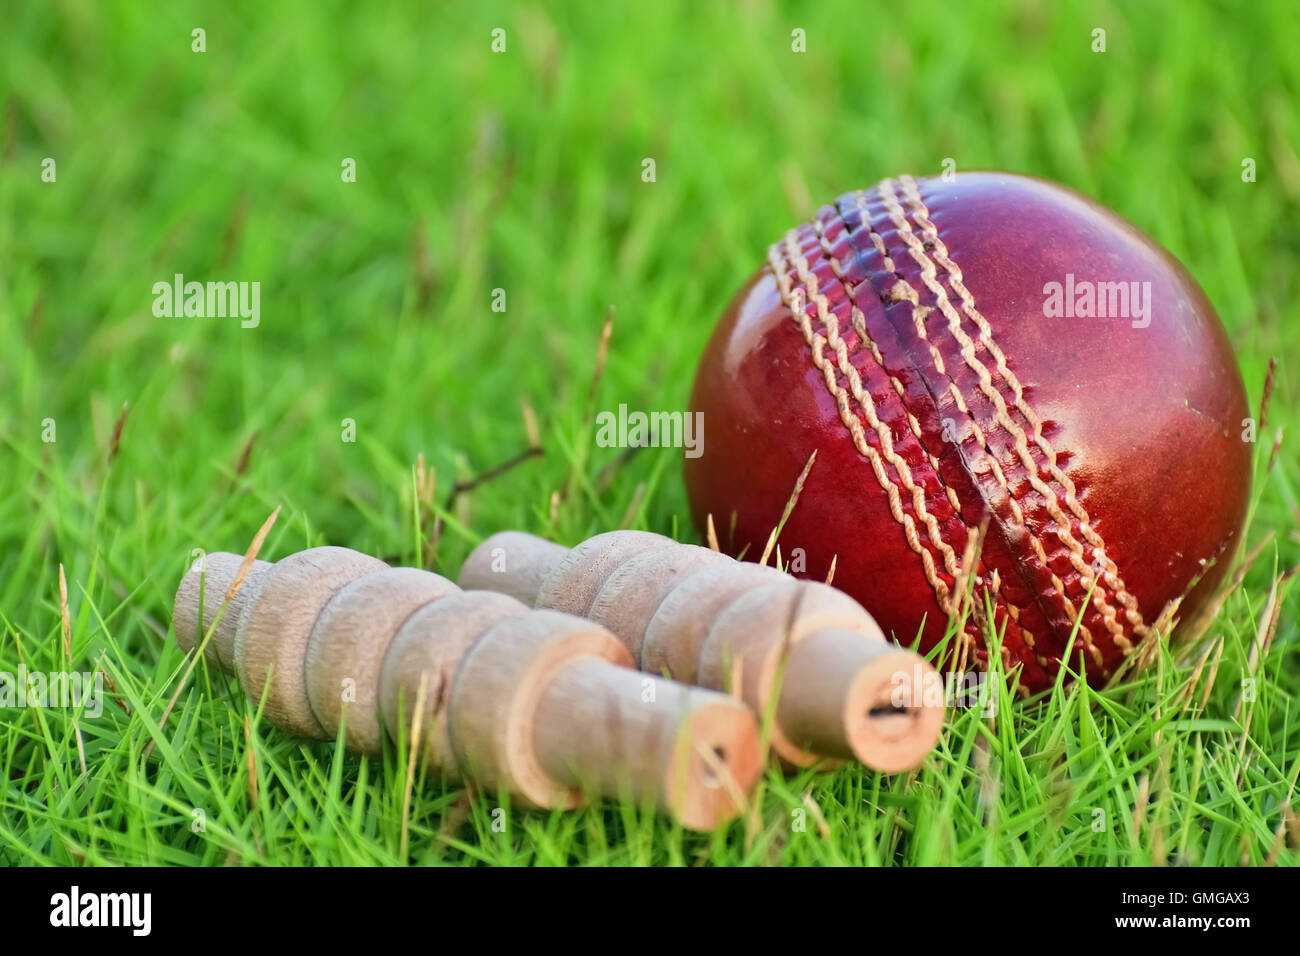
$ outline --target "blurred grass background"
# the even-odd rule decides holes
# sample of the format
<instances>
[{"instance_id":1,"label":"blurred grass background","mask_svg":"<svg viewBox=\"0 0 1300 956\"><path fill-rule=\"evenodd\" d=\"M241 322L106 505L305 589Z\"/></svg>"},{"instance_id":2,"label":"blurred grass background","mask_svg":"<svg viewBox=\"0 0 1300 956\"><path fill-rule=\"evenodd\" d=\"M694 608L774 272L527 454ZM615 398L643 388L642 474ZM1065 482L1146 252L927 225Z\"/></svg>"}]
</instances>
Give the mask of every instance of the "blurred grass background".
<instances>
[{"instance_id":1,"label":"blurred grass background","mask_svg":"<svg viewBox=\"0 0 1300 956\"><path fill-rule=\"evenodd\" d=\"M1295 857L1294 793L1300 758L1295 598L1273 578L1299 561L1296 444L1283 442L1266 474L1275 425L1295 431L1300 287L1300 60L1293 55L1294 3L963 3L939 12L923 4L448 4L287 0L171 6L86 0L7 3L0 58L0 669L60 665L58 564L68 575L74 666L102 658L128 704L83 723L88 779L81 780L74 728L63 714L0 710L0 859L12 862L1266 862ZM1129 726L1155 702L1179 698L1188 675L1171 667L1104 702L1078 688L1029 713L1008 706L993 728L966 714L922 773L890 780L853 768L820 778L770 776L756 820L711 837L695 837L627 809L561 815L513 814L506 834L491 830L490 806L430 780L415 797L403 843L400 770L300 744L265 726L244 734L241 695L214 675L192 682L163 731L156 722L177 684L182 655L164 639L174 588L194 548L242 551L273 506L284 506L264 557L329 541L451 574L480 537L515 526L570 542L624 523L691 538L677 452L594 449L587 404L607 309L616 317L596 408L681 409L712 322L775 237L831 196L899 173L936 174L947 157L960 169L1000 168L1061 181L1114 208L1180 257L1221 312L1257 407L1270 355L1280 360L1268 427L1260 436L1251 541L1266 548L1217 623L1224 666L1207 680L1205 712L1167 716L1188 726ZM194 280L261 281L261 322L154 317L152 285L179 272ZM542 453L440 510L452 486L527 449L524 401L539 418ZM1281 620L1263 663L1249 661L1259 617L1282 605ZM1252 722L1233 682L1253 666L1268 688ZM829 823L830 834L789 832L806 791ZM432 506L417 500L412 467L421 454L437 476ZM192 808L207 806L209 832L192 833ZM245 767L250 751L262 772L255 797ZM1097 806L1114 820L1100 835L1089 828ZM357 182L340 181L343 159L356 159ZM57 161L57 182L41 181L44 158ZM191 51L193 29L206 30L206 53ZM341 441L344 418L356 421L356 443ZM491 311L493 289L505 289L506 312ZM1242 182L1246 157L1257 162L1257 182ZM656 182L642 182L644 159L655 159Z\"/></svg>"}]
</instances>

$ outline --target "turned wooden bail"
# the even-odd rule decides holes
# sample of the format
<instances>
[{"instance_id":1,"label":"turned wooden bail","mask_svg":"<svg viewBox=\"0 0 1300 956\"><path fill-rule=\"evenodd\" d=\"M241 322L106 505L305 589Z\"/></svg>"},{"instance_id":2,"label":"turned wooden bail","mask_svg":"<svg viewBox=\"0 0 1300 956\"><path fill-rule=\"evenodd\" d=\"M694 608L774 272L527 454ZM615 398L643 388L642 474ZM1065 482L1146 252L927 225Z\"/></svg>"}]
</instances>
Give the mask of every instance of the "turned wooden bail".
<instances>
[{"instance_id":1,"label":"turned wooden bail","mask_svg":"<svg viewBox=\"0 0 1300 956\"><path fill-rule=\"evenodd\" d=\"M856 758L870 766L890 772L916 765L933 746L941 727L943 707L921 693L906 695L897 703L892 692L900 673L934 675L934 668L916 654L890 644L866 610L849 596L825 584L795 579L776 569L741 562L653 534L624 531L595 536L557 560L558 547L518 533L510 534L510 551L526 557L526 571L516 562L515 572L540 583L535 606L559 608L587 617L613 631L636 656L645 670L739 696L761 716L776 707L771 746L786 763L804 767L824 758ZM475 576L484 587L506 586L501 577Z\"/></svg>"},{"instance_id":2,"label":"turned wooden bail","mask_svg":"<svg viewBox=\"0 0 1300 956\"><path fill-rule=\"evenodd\" d=\"M265 694L265 714L272 723L301 736L317 739L332 739L314 715L307 693L305 676L307 644L317 618L332 596L353 578L387 567L381 560L345 548L326 546L295 553L274 564L262 577L260 590L247 606L239 624L235 640L237 667L242 686L253 702L260 702Z\"/></svg>"},{"instance_id":3,"label":"turned wooden bail","mask_svg":"<svg viewBox=\"0 0 1300 956\"><path fill-rule=\"evenodd\" d=\"M454 779L471 778L481 787L504 789L525 803L545 808L574 806L587 791L651 804L692 828L710 828L738 813L761 768L757 724L749 710L731 697L701 689L686 688L633 671L633 657L611 632L588 620L549 610L533 610L505 593L465 592L439 575L413 568L390 568L376 559L340 547L314 548L253 569L231 608L239 622L224 636L250 699L264 700L268 721L300 736L326 740L342 731L347 747L373 754L381 748L384 734L420 725L420 749L425 765ZM173 614L178 641L192 649L205 620L214 621L209 600L199 601L200 585L224 596L243 561L238 555L220 554L190 568L178 591Z\"/></svg>"},{"instance_id":4,"label":"turned wooden bail","mask_svg":"<svg viewBox=\"0 0 1300 956\"><path fill-rule=\"evenodd\" d=\"M501 621L531 613L529 606L503 593L476 591L456 594L420 608L407 618L391 641L381 669L378 694L385 725L392 736L402 727L411 743L418 701L422 701L419 734L426 768L453 781L462 780L448 728L448 701L463 655L486 630ZM420 684L425 684L421 698Z\"/></svg>"},{"instance_id":5,"label":"turned wooden bail","mask_svg":"<svg viewBox=\"0 0 1300 956\"><path fill-rule=\"evenodd\" d=\"M312 713L328 737L336 737L342 716L346 713L345 740L347 747L369 754L379 753L384 735L379 720L379 675L388 647L401 625L420 607L461 592L459 588L446 578L418 568L383 568L346 582L326 603L312 628L306 648L306 691Z\"/></svg>"},{"instance_id":6,"label":"turned wooden bail","mask_svg":"<svg viewBox=\"0 0 1300 956\"><path fill-rule=\"evenodd\" d=\"M485 590L505 593L531 607L536 603L538 592L546 575L568 553L568 549L530 534L507 531L490 536L472 551L461 570L457 583L463 590Z\"/></svg>"},{"instance_id":7,"label":"turned wooden bail","mask_svg":"<svg viewBox=\"0 0 1300 956\"><path fill-rule=\"evenodd\" d=\"M196 559L183 577L175 595L173 607L173 626L177 642L184 651L191 651L206 636L223 605L228 590L236 578L245 556L226 552L215 552ZM255 560L240 588L220 618L203 654L209 662L231 673L235 670L235 638L240 618L252 597L259 591L261 575L272 566L270 562Z\"/></svg>"},{"instance_id":8,"label":"turned wooden bail","mask_svg":"<svg viewBox=\"0 0 1300 956\"><path fill-rule=\"evenodd\" d=\"M652 548L675 544L669 537L642 531L615 531L594 536L565 553L542 578L535 603L535 607L551 609L585 617L608 576L624 561L634 555Z\"/></svg>"},{"instance_id":9,"label":"turned wooden bail","mask_svg":"<svg viewBox=\"0 0 1300 956\"><path fill-rule=\"evenodd\" d=\"M626 797L670 813L688 828L708 829L737 815L761 768L757 722L742 703L722 694L675 685L631 669L631 656L610 633L589 621L553 611L532 610L508 595L489 592L464 592L423 607L410 616L393 639L383 665L379 693L389 728L412 727L423 681L422 744L426 767L475 781L482 789L502 788L535 807L573 807L588 793Z\"/></svg>"}]
</instances>

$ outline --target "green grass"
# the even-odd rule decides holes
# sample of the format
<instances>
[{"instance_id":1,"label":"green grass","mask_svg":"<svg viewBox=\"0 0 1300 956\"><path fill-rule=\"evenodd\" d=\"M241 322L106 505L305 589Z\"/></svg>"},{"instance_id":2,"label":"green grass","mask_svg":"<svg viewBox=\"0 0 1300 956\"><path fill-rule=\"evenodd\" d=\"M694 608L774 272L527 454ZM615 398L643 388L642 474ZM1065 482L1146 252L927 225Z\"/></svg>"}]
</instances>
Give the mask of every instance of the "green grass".
<instances>
[{"instance_id":1,"label":"green grass","mask_svg":"<svg viewBox=\"0 0 1300 956\"><path fill-rule=\"evenodd\" d=\"M1300 346L1300 63L1292 48L1292 3L959 4L939 15L926 4L688 4L442 5L295 0L177 5L33 0L6 5L0 59L0 670L92 670L99 660L121 696L97 718L56 709L0 710L0 861L17 864L428 863L473 864L1226 864L1300 861L1296 793L1300 762L1300 680L1295 587L1274 580L1299 562L1296 364ZM284 507L263 556L330 542L450 573L482 536L514 526L569 542L623 524L691 538L677 452L596 449L586 411L604 315L615 306L614 332L594 407L681 408L711 322L774 238L828 197L900 172L935 173L947 156L961 168L1004 168L1052 178L1098 198L1165 244L1198 278L1225 320L1256 407L1270 356L1280 359L1269 424L1259 440L1248 543L1263 549L1197 648L1167 654L1120 689L1065 688L1026 706L1005 695L995 718L956 711L938 748L917 773L889 778L851 766L826 775L767 773L751 818L711 835L690 834L633 807L493 814L504 801L417 777L408 800L400 752L372 761L294 740L263 723L233 681L199 666L162 724L187 662L168 634L172 593L194 550L242 550L274 506ZM262 282L261 321L154 318L151 286L174 275ZM537 410L544 453L440 509L452 484L508 459L528 446L520 402ZM412 470L420 454L437 473L433 508L417 501ZM61 636L58 566L68 577L70 654ZM340 182L342 158L357 159L358 182ZM207 30L207 53L190 52L192 28ZM507 29L507 52L490 52L492 28ZM793 28L806 30L808 53L790 52ZM57 160L57 182L40 181L42 158ZM1258 181L1242 182L1242 158L1258 161ZM130 404L114 456L111 437L124 402ZM1095 27L1107 29L1107 52L1090 51ZM657 182L641 181L643 158L656 159ZM1289 435L1266 471L1276 427ZM356 443L341 442L342 420L356 421ZM506 289L507 311L490 311L495 288Z\"/></svg>"}]
</instances>

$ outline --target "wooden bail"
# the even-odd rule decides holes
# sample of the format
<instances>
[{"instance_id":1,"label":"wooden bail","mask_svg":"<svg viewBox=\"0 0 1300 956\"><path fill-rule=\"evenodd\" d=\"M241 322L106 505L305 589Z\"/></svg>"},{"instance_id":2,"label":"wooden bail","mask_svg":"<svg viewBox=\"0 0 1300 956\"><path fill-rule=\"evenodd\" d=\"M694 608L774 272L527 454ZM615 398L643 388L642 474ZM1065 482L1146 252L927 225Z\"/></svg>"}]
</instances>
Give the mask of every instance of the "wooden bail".
<instances>
[{"instance_id":1,"label":"wooden bail","mask_svg":"<svg viewBox=\"0 0 1300 956\"><path fill-rule=\"evenodd\" d=\"M541 769L551 778L587 792L615 796L671 814L687 828L708 831L739 814L762 766L757 722L750 710L735 698L658 679L585 655L560 668L541 695L533 725L532 743Z\"/></svg>"},{"instance_id":2,"label":"wooden bail","mask_svg":"<svg viewBox=\"0 0 1300 956\"><path fill-rule=\"evenodd\" d=\"M331 739L314 715L307 694L305 678L305 654L310 634L322 609L340 587L357 577L387 567L381 560L344 548L327 546L305 550L282 559L265 573L260 591L248 605L236 632L235 647L238 673L244 690L255 703L265 699L265 714L272 723L295 734L314 739Z\"/></svg>"},{"instance_id":3,"label":"wooden bail","mask_svg":"<svg viewBox=\"0 0 1300 956\"><path fill-rule=\"evenodd\" d=\"M245 556L226 552L215 552L196 559L183 577L175 595L173 607L173 626L178 645L187 652L195 648L207 634L225 601L227 591L235 580ZM239 620L252 598L259 592L261 575L273 566L270 562L255 560L246 578L217 623L216 628L204 651L205 659L229 672L234 672L236 662L234 644Z\"/></svg>"},{"instance_id":4,"label":"wooden bail","mask_svg":"<svg viewBox=\"0 0 1300 956\"><path fill-rule=\"evenodd\" d=\"M586 615L590 619L606 627L626 645L638 664L642 664L644 640L647 628L657 608L678 582L691 573L705 567L718 566L737 566L733 559L706 548L674 542L635 553L613 568L600 587Z\"/></svg>"},{"instance_id":5,"label":"wooden bail","mask_svg":"<svg viewBox=\"0 0 1300 956\"><path fill-rule=\"evenodd\" d=\"M629 652L612 633L588 620L548 610L533 610L508 595L483 591L462 592L448 580L414 568L389 568L378 560L344 548L322 547L255 565L220 623L200 589L224 596L244 559L223 552L190 569L178 590L173 613L178 641L192 650L204 626L223 636L249 698L262 701L269 722L297 735L326 740L344 726L346 746L372 753L380 747L384 730L418 726L425 766L490 789L502 788L533 807L572 807L590 786L605 796L624 795L668 811L689 827L705 830L737 814L761 769L757 724L748 709L727 695L676 685L635 672Z\"/></svg>"},{"instance_id":6,"label":"wooden bail","mask_svg":"<svg viewBox=\"0 0 1300 956\"><path fill-rule=\"evenodd\" d=\"M380 672L378 697L385 724L392 736L402 727L412 747L417 703L422 701L419 731L425 766L431 772L440 772L449 780L458 782L461 778L448 728L448 700L463 655L488 628L506 619L530 613L529 607L508 595L484 591L458 593L418 609L401 625L389 646Z\"/></svg>"},{"instance_id":7,"label":"wooden bail","mask_svg":"<svg viewBox=\"0 0 1300 956\"><path fill-rule=\"evenodd\" d=\"M729 603L718 614L701 649L698 676L700 685L727 691L742 698L763 718L771 702L783 657L794 657L800 642L813 632L834 628L856 633L863 642L886 642L874 620L856 601L832 587L814 582L788 578L752 589ZM796 745L777 719L771 729L771 746L782 758L797 766L808 766L825 756ZM853 658L818 659L826 669L852 666ZM803 692L803 688L787 688L782 681L780 697ZM835 739L835 731L829 728L821 735L826 739Z\"/></svg>"},{"instance_id":8,"label":"wooden bail","mask_svg":"<svg viewBox=\"0 0 1300 956\"><path fill-rule=\"evenodd\" d=\"M534 606L543 579L567 553L568 549L533 535L521 532L506 531L490 536L471 552L462 568L458 580L459 587L466 590L486 590L508 594L530 607Z\"/></svg>"},{"instance_id":9,"label":"wooden bail","mask_svg":"<svg viewBox=\"0 0 1300 956\"><path fill-rule=\"evenodd\" d=\"M348 747L371 755L381 751L383 736L378 713L379 673L389 644L404 621L418 608L461 591L447 578L416 568L382 568L354 579L342 586L322 609L311 632L306 649L306 691L313 714L327 735L336 738L342 717L346 713L345 742Z\"/></svg>"},{"instance_id":10,"label":"wooden bail","mask_svg":"<svg viewBox=\"0 0 1300 956\"><path fill-rule=\"evenodd\" d=\"M462 581L527 597L536 591L534 604L586 617L614 632L646 671L738 695L762 716L770 705L777 707L771 746L788 763L805 767L825 757L858 759L869 766L890 772L916 765L933 745L941 727L943 708L915 692L901 705L892 704L895 677L919 668L918 682L929 680L934 668L917 655L889 644L871 616L849 596L827 585L794 579L774 568L736 562L721 555L647 532L623 531L594 536L569 552L533 536L512 532L487 540L473 556ZM514 559L513 568L486 575L482 554L493 545Z\"/></svg>"}]
</instances>

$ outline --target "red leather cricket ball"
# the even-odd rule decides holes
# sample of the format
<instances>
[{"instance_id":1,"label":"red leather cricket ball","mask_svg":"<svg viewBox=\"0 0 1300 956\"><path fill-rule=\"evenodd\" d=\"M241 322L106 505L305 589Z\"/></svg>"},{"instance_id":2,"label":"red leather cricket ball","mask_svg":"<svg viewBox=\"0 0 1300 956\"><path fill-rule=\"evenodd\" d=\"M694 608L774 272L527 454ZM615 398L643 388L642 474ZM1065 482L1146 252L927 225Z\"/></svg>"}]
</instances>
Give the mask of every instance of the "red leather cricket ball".
<instances>
[{"instance_id":1,"label":"red leather cricket ball","mask_svg":"<svg viewBox=\"0 0 1300 956\"><path fill-rule=\"evenodd\" d=\"M698 370L690 407L704 416L703 454L685 462L693 518L701 528L711 513L725 548L758 557L811 454L818 455L780 539L785 557L802 548L805 577L824 578L836 558L834 584L860 601L897 640L931 650L942 638L962 580L973 576L977 599L963 639L979 664L986 665L985 627L1006 629L1001 655L1026 692L1050 686L1081 615L1071 667L1102 683L1150 631L1170 601L1183 597L1178 616L1186 621L1213 591L1238 544L1249 492L1250 454L1241 434L1247 409L1242 380L1220 321L1198 284L1171 255L1114 214L1064 187L1016 175L980 172L917 180L905 176L841 197L771 246L767 262L738 292L712 336ZM967 541L987 517L989 526L977 567L962 574ZM991 622L982 611L986 591L994 608Z\"/></svg>"}]
</instances>

